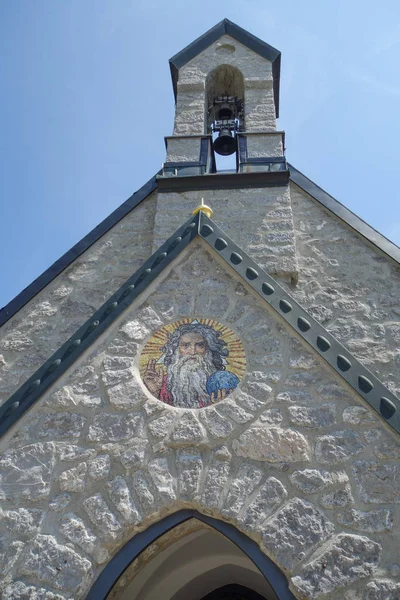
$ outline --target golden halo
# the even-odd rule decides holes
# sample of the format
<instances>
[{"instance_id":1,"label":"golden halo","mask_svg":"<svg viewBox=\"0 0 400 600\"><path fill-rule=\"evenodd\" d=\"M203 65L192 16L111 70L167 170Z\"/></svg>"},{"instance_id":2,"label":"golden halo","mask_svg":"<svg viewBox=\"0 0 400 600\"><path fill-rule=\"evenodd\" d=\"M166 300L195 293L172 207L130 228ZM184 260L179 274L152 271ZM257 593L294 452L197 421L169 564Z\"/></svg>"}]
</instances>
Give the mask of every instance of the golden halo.
<instances>
[{"instance_id":1,"label":"golden halo","mask_svg":"<svg viewBox=\"0 0 400 600\"><path fill-rule=\"evenodd\" d=\"M168 337L175 329L184 324L189 324L195 321L201 324L210 326L216 331L221 333L220 339L226 342L229 353L227 359L226 370L234 373L240 381L245 373L246 363L246 359L244 349L241 341L235 333L231 329L215 320L203 318L186 317L164 326L155 332L149 339L145 345L139 359L139 366L140 374L142 379L146 371L149 360L159 361L163 356L162 348L167 341ZM162 368L166 374L166 369L161 361L157 366Z\"/></svg>"}]
</instances>

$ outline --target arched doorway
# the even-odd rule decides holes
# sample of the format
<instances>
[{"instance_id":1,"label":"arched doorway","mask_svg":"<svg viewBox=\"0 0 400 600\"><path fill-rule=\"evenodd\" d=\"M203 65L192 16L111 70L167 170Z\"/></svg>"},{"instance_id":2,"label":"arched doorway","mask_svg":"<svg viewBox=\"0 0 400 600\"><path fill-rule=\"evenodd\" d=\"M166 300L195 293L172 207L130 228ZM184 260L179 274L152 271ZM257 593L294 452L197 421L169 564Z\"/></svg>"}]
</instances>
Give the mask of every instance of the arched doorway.
<instances>
[{"instance_id":1,"label":"arched doorway","mask_svg":"<svg viewBox=\"0 0 400 600\"><path fill-rule=\"evenodd\" d=\"M203 600L265 600L261 595L246 587L240 585L232 584L221 587L215 590L206 596L201 599Z\"/></svg>"},{"instance_id":2,"label":"arched doorway","mask_svg":"<svg viewBox=\"0 0 400 600\"><path fill-rule=\"evenodd\" d=\"M231 525L215 518L205 516L195 510L183 510L164 518L127 542L101 573L88 594L87 600L155 600L159 598L166 600L209 600L207 595L223 590L229 586L236 585L254 596L242 596L244 600L294 600L285 577L275 564L259 549L258 545ZM232 596L232 600L243 600L240 596Z\"/></svg>"}]
</instances>

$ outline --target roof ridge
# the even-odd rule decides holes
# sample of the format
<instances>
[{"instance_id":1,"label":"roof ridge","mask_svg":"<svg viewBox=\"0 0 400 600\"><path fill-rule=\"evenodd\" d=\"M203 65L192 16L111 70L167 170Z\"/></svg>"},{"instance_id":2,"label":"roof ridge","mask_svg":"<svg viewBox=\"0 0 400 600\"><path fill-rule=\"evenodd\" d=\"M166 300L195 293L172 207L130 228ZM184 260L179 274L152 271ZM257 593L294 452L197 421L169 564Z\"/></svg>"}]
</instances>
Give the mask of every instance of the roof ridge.
<instances>
[{"instance_id":1,"label":"roof ridge","mask_svg":"<svg viewBox=\"0 0 400 600\"><path fill-rule=\"evenodd\" d=\"M153 192L157 189L156 174L129 198L55 262L0 310L0 327L16 314L24 306L77 258L95 243L104 234L135 208ZM294 166L289 164L290 172L290 180L335 215L347 224L364 238L394 261L400 264L400 248L351 211L298 170ZM216 186L218 180L214 178Z\"/></svg>"},{"instance_id":2,"label":"roof ridge","mask_svg":"<svg viewBox=\"0 0 400 600\"><path fill-rule=\"evenodd\" d=\"M175 100L177 96L177 91L178 73L179 69L207 48L214 42L224 35L228 35L257 54L268 60L272 63L273 85L276 117L279 118L279 94L280 76L281 52L272 46L233 22L225 18L204 33L174 55L169 61L174 92Z\"/></svg>"},{"instance_id":3,"label":"roof ridge","mask_svg":"<svg viewBox=\"0 0 400 600\"><path fill-rule=\"evenodd\" d=\"M51 356L0 408L0 436L6 432L23 414L74 362L107 328L123 310L129 306L164 269L190 242L199 232L199 213L184 223L112 296Z\"/></svg>"},{"instance_id":4,"label":"roof ridge","mask_svg":"<svg viewBox=\"0 0 400 600\"><path fill-rule=\"evenodd\" d=\"M351 387L396 431L400 434L400 400L367 368L342 344L305 310L272 276L267 273L245 252L232 240L210 219L202 213L200 227L200 235L224 260L230 267L234 269L259 296L278 313L281 318L328 363L345 382Z\"/></svg>"},{"instance_id":5,"label":"roof ridge","mask_svg":"<svg viewBox=\"0 0 400 600\"><path fill-rule=\"evenodd\" d=\"M85 236L73 246L0 310L0 327L5 323L13 316L26 304L74 261L106 233L157 188L156 174L151 179L135 192Z\"/></svg>"},{"instance_id":6,"label":"roof ridge","mask_svg":"<svg viewBox=\"0 0 400 600\"><path fill-rule=\"evenodd\" d=\"M183 224L76 332L68 341L64 344L4 403L0 409L0 435L6 432L24 413L73 363L147 287L190 243L198 235L289 325L354 390L396 431L400 434L400 402L375 375L365 367L319 323L304 310L298 302L254 261L210 219L203 212L199 212Z\"/></svg>"},{"instance_id":7,"label":"roof ridge","mask_svg":"<svg viewBox=\"0 0 400 600\"><path fill-rule=\"evenodd\" d=\"M400 263L400 247L386 237L338 200L332 196L317 184L294 167L288 163L290 170L290 180L304 191L315 199L331 212L349 225L358 233L365 238L395 261Z\"/></svg>"}]
</instances>

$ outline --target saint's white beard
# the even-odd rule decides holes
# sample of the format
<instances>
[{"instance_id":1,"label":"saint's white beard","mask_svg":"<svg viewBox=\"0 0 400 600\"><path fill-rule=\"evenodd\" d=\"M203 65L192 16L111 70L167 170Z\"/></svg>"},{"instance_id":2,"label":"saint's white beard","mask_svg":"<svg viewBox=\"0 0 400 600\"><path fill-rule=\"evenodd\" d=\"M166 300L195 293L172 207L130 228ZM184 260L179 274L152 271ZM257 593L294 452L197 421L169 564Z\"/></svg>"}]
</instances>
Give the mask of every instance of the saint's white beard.
<instances>
[{"instance_id":1,"label":"saint's white beard","mask_svg":"<svg viewBox=\"0 0 400 600\"><path fill-rule=\"evenodd\" d=\"M167 368L168 388L172 394L174 401L174 406L189 408L197 408L201 406L199 400L206 405L210 403L210 398L206 391L206 383L209 376L217 370L212 361L212 356L209 351L204 355L200 355L180 356L177 351L174 356L172 362Z\"/></svg>"}]
</instances>

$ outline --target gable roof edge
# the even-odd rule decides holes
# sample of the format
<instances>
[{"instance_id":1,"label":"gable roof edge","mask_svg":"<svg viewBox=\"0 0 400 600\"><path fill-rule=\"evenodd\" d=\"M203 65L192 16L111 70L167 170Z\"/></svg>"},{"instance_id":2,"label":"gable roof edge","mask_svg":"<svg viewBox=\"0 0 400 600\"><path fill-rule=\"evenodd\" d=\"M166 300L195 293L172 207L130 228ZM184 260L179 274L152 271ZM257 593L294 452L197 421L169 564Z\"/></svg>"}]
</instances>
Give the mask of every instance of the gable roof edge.
<instances>
[{"instance_id":1,"label":"gable roof edge","mask_svg":"<svg viewBox=\"0 0 400 600\"><path fill-rule=\"evenodd\" d=\"M87 250L149 195L157 189L156 174L129 198L64 254L30 284L25 288L6 305L0 309L0 327L8 321L12 317L50 283L75 260Z\"/></svg>"},{"instance_id":2,"label":"gable roof edge","mask_svg":"<svg viewBox=\"0 0 400 600\"><path fill-rule=\"evenodd\" d=\"M108 327L147 287L165 268L190 242L199 232L200 215L197 214L184 223L129 279L97 310L75 332L30 378L4 403L0 407L0 438L16 422L79 357Z\"/></svg>"},{"instance_id":3,"label":"gable roof edge","mask_svg":"<svg viewBox=\"0 0 400 600\"><path fill-rule=\"evenodd\" d=\"M400 264L400 248L358 216L299 171L293 165L288 164L290 171L290 180L323 206L332 213L347 224L361 236L396 262Z\"/></svg>"},{"instance_id":4,"label":"gable roof edge","mask_svg":"<svg viewBox=\"0 0 400 600\"><path fill-rule=\"evenodd\" d=\"M0 435L8 430L26 411L75 361L147 287L198 234L213 251L217 253L292 329L362 398L398 433L400 433L400 400L344 346L317 321L277 282L260 267L210 219L200 211L183 224L75 333L71 338L56 351L0 408Z\"/></svg>"},{"instance_id":5,"label":"gable roof edge","mask_svg":"<svg viewBox=\"0 0 400 600\"><path fill-rule=\"evenodd\" d=\"M400 433L400 400L367 368L344 346L301 306L272 276L268 274L212 221L205 214L201 214L201 221L199 225L199 234L208 244L268 305L272 307L275 311L324 361L398 433Z\"/></svg>"},{"instance_id":6,"label":"gable roof edge","mask_svg":"<svg viewBox=\"0 0 400 600\"><path fill-rule=\"evenodd\" d=\"M0 310L0 327L11 318L75 260L95 243L102 235L108 231L159 187L156 179L158 172L153 177L82 239ZM298 170L293 165L289 164L290 172L290 180L323 206L348 225L364 238L394 261L400 265L400 247L392 242L351 211Z\"/></svg>"},{"instance_id":7,"label":"gable roof edge","mask_svg":"<svg viewBox=\"0 0 400 600\"><path fill-rule=\"evenodd\" d=\"M173 86L175 102L177 98L177 86L179 69L199 54L224 35L228 35L254 52L258 54L272 63L273 85L276 117L279 118L279 96L280 78L281 52L275 48L229 20L225 18L173 56L169 61Z\"/></svg>"}]
</instances>

